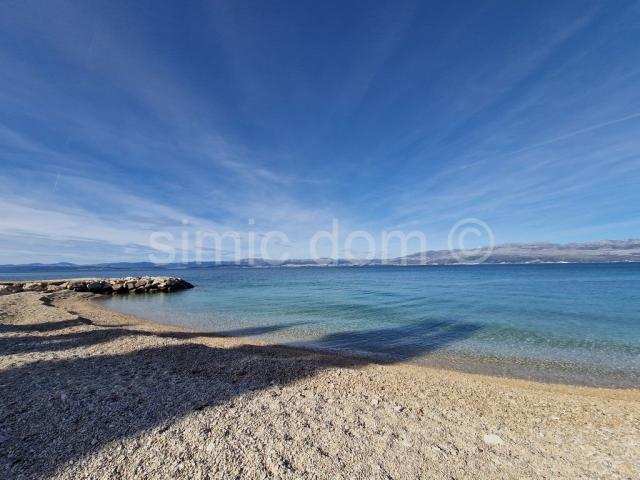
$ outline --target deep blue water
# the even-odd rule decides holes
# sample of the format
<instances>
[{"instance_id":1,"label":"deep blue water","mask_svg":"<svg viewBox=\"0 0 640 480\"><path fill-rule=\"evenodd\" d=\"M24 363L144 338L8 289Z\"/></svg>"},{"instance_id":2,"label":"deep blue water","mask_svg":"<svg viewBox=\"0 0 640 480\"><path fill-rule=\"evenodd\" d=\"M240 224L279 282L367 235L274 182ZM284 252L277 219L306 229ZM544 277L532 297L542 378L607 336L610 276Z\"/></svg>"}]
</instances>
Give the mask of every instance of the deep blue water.
<instances>
[{"instance_id":1,"label":"deep blue water","mask_svg":"<svg viewBox=\"0 0 640 480\"><path fill-rule=\"evenodd\" d=\"M233 335L249 335L266 341L360 354L379 360L416 362L541 380L613 386L640 386L640 264L562 265L496 265L421 267L244 269L238 268L197 269L150 273L181 276L195 284L197 288L180 293L116 296L104 300L109 308L170 323ZM122 276L124 272L74 272L74 276ZM30 278L67 277L59 272L34 272Z\"/></svg>"}]
</instances>

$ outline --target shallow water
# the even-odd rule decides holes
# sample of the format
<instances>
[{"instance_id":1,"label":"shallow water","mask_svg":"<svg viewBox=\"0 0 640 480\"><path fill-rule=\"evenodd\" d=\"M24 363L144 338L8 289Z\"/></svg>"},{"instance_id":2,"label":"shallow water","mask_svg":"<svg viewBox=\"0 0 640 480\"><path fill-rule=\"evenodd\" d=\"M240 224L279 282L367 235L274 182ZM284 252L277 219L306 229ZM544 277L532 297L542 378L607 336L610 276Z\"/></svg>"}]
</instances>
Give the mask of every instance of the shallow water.
<instances>
[{"instance_id":1,"label":"shallow water","mask_svg":"<svg viewBox=\"0 0 640 480\"><path fill-rule=\"evenodd\" d=\"M560 382L608 386L640 386L640 264L563 265L482 265L478 266L262 269L230 268L198 269L150 273L182 276L198 287L192 290L169 294L115 296L104 300L109 308L165 322L233 335L254 336L265 341L361 354L378 360L415 362L455 367L465 370ZM75 276L121 276L122 272L74 272ZM33 278L69 276L53 272L33 272Z\"/></svg>"}]
</instances>

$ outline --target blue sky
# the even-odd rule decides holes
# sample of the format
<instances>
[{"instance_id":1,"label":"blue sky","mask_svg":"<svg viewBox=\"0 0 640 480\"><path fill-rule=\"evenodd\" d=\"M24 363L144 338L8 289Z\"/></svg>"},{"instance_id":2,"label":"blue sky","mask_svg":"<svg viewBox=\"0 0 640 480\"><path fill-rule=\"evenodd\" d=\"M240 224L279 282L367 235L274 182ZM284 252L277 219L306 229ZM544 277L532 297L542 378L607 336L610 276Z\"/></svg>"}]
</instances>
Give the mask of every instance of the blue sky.
<instances>
[{"instance_id":1,"label":"blue sky","mask_svg":"<svg viewBox=\"0 0 640 480\"><path fill-rule=\"evenodd\" d=\"M147 260L151 232L169 231L176 239L200 231L284 231L290 240L273 245L273 256L307 257L309 237L318 230L330 229L334 218L340 221L340 233L363 229L376 237L389 229L425 231L431 248L446 248L448 231L460 218L475 217L489 224L498 243L521 241L576 241L640 237L640 1L598 2L304 2L57 2L8 1L0 14L0 263L75 261Z\"/></svg>"}]
</instances>

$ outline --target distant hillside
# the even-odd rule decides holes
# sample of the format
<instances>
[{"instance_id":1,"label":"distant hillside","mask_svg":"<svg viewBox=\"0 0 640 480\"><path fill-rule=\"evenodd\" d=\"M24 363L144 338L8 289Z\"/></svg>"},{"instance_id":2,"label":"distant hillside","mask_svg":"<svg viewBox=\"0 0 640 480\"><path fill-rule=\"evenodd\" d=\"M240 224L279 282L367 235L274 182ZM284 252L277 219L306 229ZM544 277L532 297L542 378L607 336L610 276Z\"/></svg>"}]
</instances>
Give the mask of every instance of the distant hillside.
<instances>
[{"instance_id":1,"label":"distant hillside","mask_svg":"<svg viewBox=\"0 0 640 480\"><path fill-rule=\"evenodd\" d=\"M606 240L582 243L559 244L539 242L535 243L514 243L495 246L490 253L485 249L451 251L447 250L427 251L385 261L377 259L371 260L334 260L326 258L316 260L308 259L294 259L276 263L261 259L244 259L237 262L217 262L156 264L149 262L119 262L88 265L79 265L68 263L44 264L38 263L23 265L0 265L0 272L13 272L45 270L75 271L90 270L115 270L194 269L213 268L229 266L250 268L271 267L346 266L407 265L442 265L487 263L492 264L555 263L591 263L640 262L640 239L630 239L628 240Z\"/></svg>"},{"instance_id":2,"label":"distant hillside","mask_svg":"<svg viewBox=\"0 0 640 480\"><path fill-rule=\"evenodd\" d=\"M519 243L496 245L484 262L493 264L508 263L597 263L620 262L640 262L640 240L635 239L627 240L606 240L582 243L557 244L540 242L536 243ZM414 254L393 260L393 264L443 264L476 263L489 253L485 248L476 250L458 250L452 252L448 250L432 251Z\"/></svg>"}]
</instances>

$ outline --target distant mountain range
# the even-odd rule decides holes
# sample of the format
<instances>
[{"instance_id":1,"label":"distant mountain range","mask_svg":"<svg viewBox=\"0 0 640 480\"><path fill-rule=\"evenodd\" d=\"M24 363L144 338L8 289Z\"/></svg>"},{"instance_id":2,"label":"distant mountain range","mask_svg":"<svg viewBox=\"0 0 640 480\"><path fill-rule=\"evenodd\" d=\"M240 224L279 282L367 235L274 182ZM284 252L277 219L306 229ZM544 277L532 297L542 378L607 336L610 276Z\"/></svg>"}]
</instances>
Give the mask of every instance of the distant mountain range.
<instances>
[{"instance_id":1,"label":"distant mountain range","mask_svg":"<svg viewBox=\"0 0 640 480\"><path fill-rule=\"evenodd\" d=\"M441 264L476 263L489 253L484 263L499 264L548 263L598 263L621 262L640 262L640 240L635 239L627 240L606 240L582 243L557 244L544 242L530 243L514 243L495 246L490 253L485 249L448 251L450 250L433 251L413 254L397 260L412 264Z\"/></svg>"},{"instance_id":2,"label":"distant mountain range","mask_svg":"<svg viewBox=\"0 0 640 480\"><path fill-rule=\"evenodd\" d=\"M213 268L226 266L245 267L269 267L346 266L415 265L445 265L485 263L490 264L580 263L640 262L640 238L626 240L605 240L592 242L560 244L542 242L534 243L516 243L497 245L490 251L486 249L468 250L437 250L418 253L385 261L379 259L369 260L351 260L326 258L317 260L305 259L294 259L276 263L261 259L244 259L237 262L216 262L155 264L150 262L122 262L81 265L65 262L50 264L37 263L17 265L0 265L0 272L13 272L43 270L133 270Z\"/></svg>"}]
</instances>

